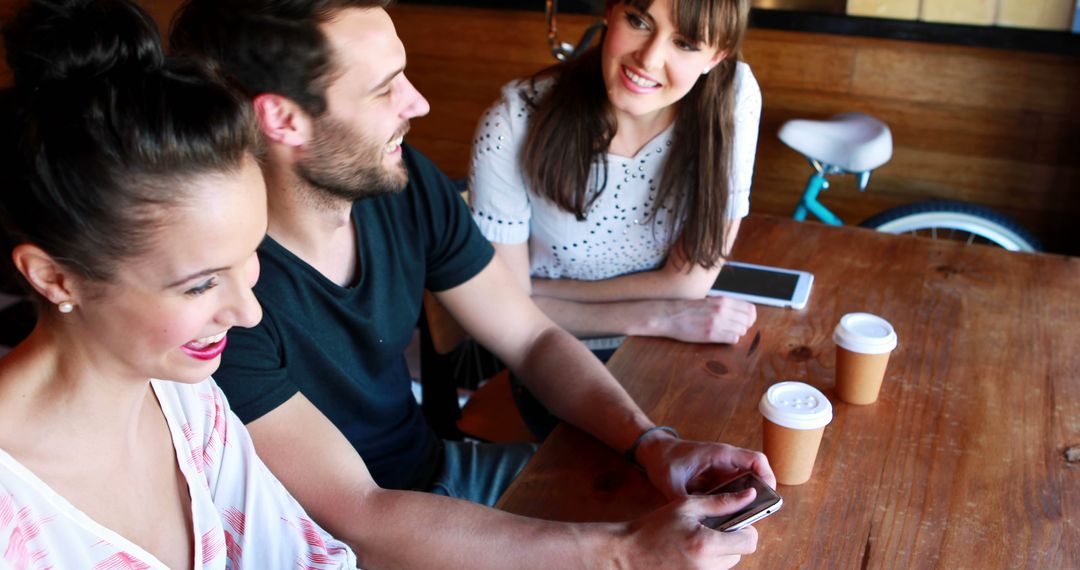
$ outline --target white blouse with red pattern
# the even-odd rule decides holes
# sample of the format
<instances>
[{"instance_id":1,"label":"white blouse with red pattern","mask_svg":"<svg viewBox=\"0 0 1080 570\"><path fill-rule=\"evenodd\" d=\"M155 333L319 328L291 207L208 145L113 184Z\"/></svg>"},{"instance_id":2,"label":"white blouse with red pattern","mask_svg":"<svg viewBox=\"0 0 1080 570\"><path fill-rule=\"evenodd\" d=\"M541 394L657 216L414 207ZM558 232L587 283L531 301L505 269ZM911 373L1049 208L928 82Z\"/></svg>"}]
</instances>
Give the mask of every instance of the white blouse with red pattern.
<instances>
[{"instance_id":1,"label":"white blouse with red pattern","mask_svg":"<svg viewBox=\"0 0 1080 570\"><path fill-rule=\"evenodd\" d=\"M296 568L301 569L356 568L356 557L346 545L333 539L311 519L257 456L246 428L231 411L223 395L212 379L193 385L155 380L151 383L169 425L180 466L191 494L195 569L249 569ZM18 569L74 568L100 570L167 568L164 564L139 546L89 518L4 451L0 449L0 567Z\"/></svg>"}]
</instances>

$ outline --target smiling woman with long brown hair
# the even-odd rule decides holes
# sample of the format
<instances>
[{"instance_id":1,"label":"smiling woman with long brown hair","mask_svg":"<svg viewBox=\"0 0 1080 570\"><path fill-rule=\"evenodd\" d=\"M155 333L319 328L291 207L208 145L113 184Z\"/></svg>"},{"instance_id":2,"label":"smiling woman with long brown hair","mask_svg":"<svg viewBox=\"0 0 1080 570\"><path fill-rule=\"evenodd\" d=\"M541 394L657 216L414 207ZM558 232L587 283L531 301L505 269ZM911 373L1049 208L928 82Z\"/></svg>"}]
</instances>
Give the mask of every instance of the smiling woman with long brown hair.
<instances>
[{"instance_id":1,"label":"smiling woman with long brown hair","mask_svg":"<svg viewBox=\"0 0 1080 570\"><path fill-rule=\"evenodd\" d=\"M503 87L503 97L481 118L475 139L469 185L473 218L540 307L558 324L582 337L632 334L669 337L688 342L737 343L757 318L754 305L725 297L706 297L735 238L741 218L747 215L761 106L761 92L748 65L738 60L749 11L749 0L608 0L605 12L606 29L600 44L575 59Z\"/></svg>"},{"instance_id":2,"label":"smiling woman with long brown hair","mask_svg":"<svg viewBox=\"0 0 1080 570\"><path fill-rule=\"evenodd\" d=\"M756 318L753 305L739 300L705 297L749 208L749 193L761 106L760 90L747 64L737 61L750 7L747 0L608 0L605 13L606 31L600 44L578 58L504 87L503 97L481 120L476 135L469 189L474 218L541 307L559 324L581 336L636 334L669 337L691 342L737 342Z\"/></svg>"}]
</instances>

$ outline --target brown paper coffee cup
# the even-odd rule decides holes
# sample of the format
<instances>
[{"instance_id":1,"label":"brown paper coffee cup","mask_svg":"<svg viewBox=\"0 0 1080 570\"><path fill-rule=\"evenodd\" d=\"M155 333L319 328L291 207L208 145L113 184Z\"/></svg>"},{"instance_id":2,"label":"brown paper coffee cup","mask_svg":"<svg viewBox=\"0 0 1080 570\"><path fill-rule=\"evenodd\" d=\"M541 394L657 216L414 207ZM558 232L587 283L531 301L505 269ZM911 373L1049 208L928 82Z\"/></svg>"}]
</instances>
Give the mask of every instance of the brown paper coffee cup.
<instances>
[{"instance_id":1,"label":"brown paper coffee cup","mask_svg":"<svg viewBox=\"0 0 1080 570\"><path fill-rule=\"evenodd\" d=\"M763 450L768 459L779 484L790 485L802 485L810 479L816 459L817 452L824 432L824 427L810 430L803 430L786 428L773 423L763 418Z\"/></svg>"},{"instance_id":2,"label":"brown paper coffee cup","mask_svg":"<svg viewBox=\"0 0 1080 570\"><path fill-rule=\"evenodd\" d=\"M804 383L788 381L775 384L766 391L758 405L763 417L763 450L774 472L778 483L786 485L801 485L810 479L825 427L832 420L832 406L828 399L817 389Z\"/></svg>"},{"instance_id":3,"label":"brown paper coffee cup","mask_svg":"<svg viewBox=\"0 0 1080 570\"><path fill-rule=\"evenodd\" d=\"M850 351L841 347L837 347L836 370L836 394L842 400L852 404L865 405L874 403L878 398L888 361L891 353L875 354L863 354Z\"/></svg>"},{"instance_id":4,"label":"brown paper coffee cup","mask_svg":"<svg viewBox=\"0 0 1080 570\"><path fill-rule=\"evenodd\" d=\"M890 323L878 316L866 313L850 313L843 316L834 331L833 338L837 345L836 356L836 394L842 400L851 404L864 405L875 403L878 397L890 355L897 345L898 339L897 334Z\"/></svg>"}]
</instances>

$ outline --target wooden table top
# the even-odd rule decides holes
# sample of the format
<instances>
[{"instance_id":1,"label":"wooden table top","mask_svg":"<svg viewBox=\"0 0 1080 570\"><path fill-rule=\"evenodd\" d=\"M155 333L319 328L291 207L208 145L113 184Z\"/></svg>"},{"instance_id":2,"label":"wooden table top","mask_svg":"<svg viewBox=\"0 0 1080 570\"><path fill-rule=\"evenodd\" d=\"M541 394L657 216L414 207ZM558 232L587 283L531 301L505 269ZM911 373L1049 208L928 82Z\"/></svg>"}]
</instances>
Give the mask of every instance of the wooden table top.
<instances>
[{"instance_id":1,"label":"wooden table top","mask_svg":"<svg viewBox=\"0 0 1080 570\"><path fill-rule=\"evenodd\" d=\"M757 324L737 346L693 345L663 339L631 337L613 357L608 367L655 422L676 427L686 437L761 449L761 419L756 406L767 387L781 380L798 379L821 389L834 403L834 419L825 432L811 481L801 486L779 486L785 505L779 513L759 523L759 551L741 562L743 568L1080 568L1080 461L1067 451L1080 449L1080 258L1014 253L983 246L968 246L753 215L743 223L733 259L811 271L816 278L808 307L802 311L759 307ZM499 507L523 515L566 521L627 520L663 504L658 493L616 453L571 427L559 426L503 497ZM831 333L841 314L868 311L890 320L899 336L877 404L855 407L839 401L833 394L835 350Z\"/></svg>"}]
</instances>

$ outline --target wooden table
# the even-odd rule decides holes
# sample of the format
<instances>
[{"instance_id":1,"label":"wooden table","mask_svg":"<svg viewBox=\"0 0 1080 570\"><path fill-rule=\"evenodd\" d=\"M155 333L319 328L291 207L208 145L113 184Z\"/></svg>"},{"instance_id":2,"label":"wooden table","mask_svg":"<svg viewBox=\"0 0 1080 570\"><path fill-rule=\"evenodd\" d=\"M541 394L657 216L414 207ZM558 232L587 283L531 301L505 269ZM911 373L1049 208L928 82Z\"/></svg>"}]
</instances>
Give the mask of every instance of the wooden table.
<instances>
[{"instance_id":1,"label":"wooden table","mask_svg":"<svg viewBox=\"0 0 1080 570\"><path fill-rule=\"evenodd\" d=\"M1080 462L1066 450L1080 448L1080 258L1013 253L982 246L968 246L753 215L743 223L734 259L812 271L817 281L805 311L759 307L757 324L737 346L693 345L655 338L630 338L611 360L608 367L655 422L676 427L686 437L761 449L761 422L756 405L769 384L795 378L820 388L834 403L834 420L826 429L812 479L805 486L780 486L785 503L781 512L759 524L759 552L743 560L743 568L1080 568ZM630 519L661 505L661 497L619 456L571 427L559 426L500 502L501 509L530 516L571 521ZM870 406L851 406L833 395L835 349L831 333L841 314L856 311L872 312L893 322L901 342L891 359L879 402Z\"/></svg>"}]
</instances>

